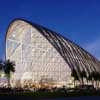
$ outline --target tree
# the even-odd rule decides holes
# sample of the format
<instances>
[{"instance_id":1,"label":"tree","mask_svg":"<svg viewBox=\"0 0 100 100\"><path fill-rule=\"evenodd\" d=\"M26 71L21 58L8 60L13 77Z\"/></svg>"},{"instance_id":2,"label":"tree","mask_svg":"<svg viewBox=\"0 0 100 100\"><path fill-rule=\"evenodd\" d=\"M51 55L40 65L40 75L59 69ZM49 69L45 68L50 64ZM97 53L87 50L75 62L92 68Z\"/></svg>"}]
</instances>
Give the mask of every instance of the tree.
<instances>
[{"instance_id":1,"label":"tree","mask_svg":"<svg viewBox=\"0 0 100 100\"><path fill-rule=\"evenodd\" d=\"M15 64L12 60L11 62L8 58L8 60L4 61L3 69L5 74L6 74L6 75L8 82L8 87L10 87L10 82L11 72L15 72L15 67L14 69Z\"/></svg>"},{"instance_id":2,"label":"tree","mask_svg":"<svg viewBox=\"0 0 100 100\"><path fill-rule=\"evenodd\" d=\"M99 72L95 71L97 72L94 72L94 77L93 75L94 80L96 83L96 87L98 87L98 81L100 80L99 77L100 79L99 74L100 76Z\"/></svg>"},{"instance_id":3,"label":"tree","mask_svg":"<svg viewBox=\"0 0 100 100\"><path fill-rule=\"evenodd\" d=\"M79 82L79 78L75 69L72 69L71 75L74 79L74 88L75 86L75 81L78 80Z\"/></svg>"},{"instance_id":4,"label":"tree","mask_svg":"<svg viewBox=\"0 0 100 100\"><path fill-rule=\"evenodd\" d=\"M85 70L81 71L83 72L80 72L81 79L82 81L82 85L84 85L84 78L87 79L87 75Z\"/></svg>"},{"instance_id":5,"label":"tree","mask_svg":"<svg viewBox=\"0 0 100 100\"><path fill-rule=\"evenodd\" d=\"M0 78L3 70L3 62L4 61L0 60Z\"/></svg>"},{"instance_id":6,"label":"tree","mask_svg":"<svg viewBox=\"0 0 100 100\"><path fill-rule=\"evenodd\" d=\"M92 81L92 76L90 72L87 78L87 81Z\"/></svg>"},{"instance_id":7,"label":"tree","mask_svg":"<svg viewBox=\"0 0 100 100\"><path fill-rule=\"evenodd\" d=\"M97 81L97 72L93 71L91 74L92 80L92 85L94 85L94 81Z\"/></svg>"},{"instance_id":8,"label":"tree","mask_svg":"<svg viewBox=\"0 0 100 100\"><path fill-rule=\"evenodd\" d=\"M100 78L100 73L98 71L98 86L99 88Z\"/></svg>"}]
</instances>

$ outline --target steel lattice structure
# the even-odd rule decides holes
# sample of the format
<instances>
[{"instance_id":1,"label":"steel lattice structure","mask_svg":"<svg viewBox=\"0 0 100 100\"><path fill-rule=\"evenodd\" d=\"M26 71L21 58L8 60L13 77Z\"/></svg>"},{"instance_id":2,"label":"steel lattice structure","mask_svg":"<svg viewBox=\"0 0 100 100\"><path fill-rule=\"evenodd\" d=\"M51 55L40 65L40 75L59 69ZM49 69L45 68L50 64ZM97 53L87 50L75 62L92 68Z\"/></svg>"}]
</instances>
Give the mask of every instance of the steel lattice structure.
<instances>
[{"instance_id":1,"label":"steel lattice structure","mask_svg":"<svg viewBox=\"0 0 100 100\"><path fill-rule=\"evenodd\" d=\"M73 82L73 78L71 76L71 70L74 69L76 70L80 78L80 71L85 70L87 74L87 75L93 71L95 71L100 72L100 64L98 60L89 53L79 46L68 39L67 39L59 34L48 29L42 26L32 23L29 22L25 20L20 19L14 20L10 25L7 32L6 39L6 59L9 59L16 62L15 70L16 70L11 80L13 86L17 86L17 84L16 84L18 80L21 82L21 86L23 86L25 82L26 79L27 83L29 80L32 80L31 84L32 83L36 82L36 83L40 82L42 78L47 79L48 79L49 82L51 80L57 84L55 85L61 85L59 86L71 84Z\"/></svg>"}]
</instances>

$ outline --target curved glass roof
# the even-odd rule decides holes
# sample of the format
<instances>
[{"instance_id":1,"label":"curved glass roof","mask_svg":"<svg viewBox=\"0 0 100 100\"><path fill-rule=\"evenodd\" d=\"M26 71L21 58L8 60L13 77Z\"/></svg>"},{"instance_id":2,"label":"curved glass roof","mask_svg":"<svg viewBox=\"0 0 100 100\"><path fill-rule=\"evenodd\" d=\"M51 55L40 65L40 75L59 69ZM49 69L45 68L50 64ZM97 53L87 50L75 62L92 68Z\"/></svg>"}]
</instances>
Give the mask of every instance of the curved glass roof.
<instances>
[{"instance_id":1,"label":"curved glass roof","mask_svg":"<svg viewBox=\"0 0 100 100\"><path fill-rule=\"evenodd\" d=\"M79 71L80 71L80 70L82 66L82 70L83 69L89 73L92 71L99 71L100 73L100 62L88 52L82 48L81 47L70 40L59 34L55 32L40 25L33 23L30 22L22 19L17 19L13 21L12 22L9 27L8 30L9 32L9 28L13 25L11 24L15 24L13 23L19 20L22 21L23 21L31 25L32 25L32 27L36 28L47 40L51 43L60 54L64 59L68 65L69 65L72 70L73 68ZM9 34L5 34L7 35L6 38L10 35Z\"/></svg>"}]
</instances>

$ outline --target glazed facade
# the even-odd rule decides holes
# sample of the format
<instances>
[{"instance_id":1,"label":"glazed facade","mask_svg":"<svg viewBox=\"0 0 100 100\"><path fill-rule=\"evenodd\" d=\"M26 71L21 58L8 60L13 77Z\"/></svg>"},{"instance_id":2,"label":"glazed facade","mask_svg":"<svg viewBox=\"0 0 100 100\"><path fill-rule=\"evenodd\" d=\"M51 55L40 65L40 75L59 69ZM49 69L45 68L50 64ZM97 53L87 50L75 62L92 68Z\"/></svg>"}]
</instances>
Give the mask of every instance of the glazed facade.
<instances>
[{"instance_id":1,"label":"glazed facade","mask_svg":"<svg viewBox=\"0 0 100 100\"><path fill-rule=\"evenodd\" d=\"M7 32L6 41L6 59L9 59L16 62L15 70L16 70L14 74L12 75L11 82L12 86L14 86L19 87L19 86L23 87L27 84L30 85L42 83L49 83L57 86L61 86L65 85L71 87L73 86L73 79L71 76L71 71L73 68L77 71L79 78L80 76L79 70L80 71L85 70L88 76L89 72L96 71L100 72L100 66L99 61L90 54L80 47L69 40L54 32L50 30L36 24L33 24L29 22L22 20L17 20L13 22L12 22L9 27Z\"/></svg>"}]
</instances>

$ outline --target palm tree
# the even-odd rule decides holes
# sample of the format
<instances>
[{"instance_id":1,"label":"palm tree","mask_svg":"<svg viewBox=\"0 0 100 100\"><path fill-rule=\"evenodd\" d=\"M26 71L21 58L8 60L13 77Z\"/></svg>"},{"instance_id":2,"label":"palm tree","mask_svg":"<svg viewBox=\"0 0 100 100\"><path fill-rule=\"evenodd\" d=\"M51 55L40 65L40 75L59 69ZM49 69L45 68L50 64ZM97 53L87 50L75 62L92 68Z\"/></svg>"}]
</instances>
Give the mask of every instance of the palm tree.
<instances>
[{"instance_id":1,"label":"palm tree","mask_svg":"<svg viewBox=\"0 0 100 100\"><path fill-rule=\"evenodd\" d=\"M94 81L97 81L97 72L93 71L91 74L92 78L92 85L94 85Z\"/></svg>"},{"instance_id":2,"label":"palm tree","mask_svg":"<svg viewBox=\"0 0 100 100\"><path fill-rule=\"evenodd\" d=\"M91 71L91 78L93 79L91 79L93 87L94 85L94 72L95 74L94 70L92 73Z\"/></svg>"},{"instance_id":3,"label":"palm tree","mask_svg":"<svg viewBox=\"0 0 100 100\"><path fill-rule=\"evenodd\" d=\"M87 81L92 81L92 76L90 72L87 78Z\"/></svg>"},{"instance_id":4,"label":"palm tree","mask_svg":"<svg viewBox=\"0 0 100 100\"><path fill-rule=\"evenodd\" d=\"M72 69L72 71L71 75L74 79L74 88L75 86L75 81L78 80L79 82L79 78L75 69Z\"/></svg>"},{"instance_id":5,"label":"palm tree","mask_svg":"<svg viewBox=\"0 0 100 100\"><path fill-rule=\"evenodd\" d=\"M96 73L97 79L97 85L96 83L98 89L99 86L100 76L100 73L98 72Z\"/></svg>"},{"instance_id":6,"label":"palm tree","mask_svg":"<svg viewBox=\"0 0 100 100\"><path fill-rule=\"evenodd\" d=\"M3 70L3 62L4 61L0 60L0 78Z\"/></svg>"},{"instance_id":7,"label":"palm tree","mask_svg":"<svg viewBox=\"0 0 100 100\"><path fill-rule=\"evenodd\" d=\"M99 72L96 71L94 74L94 78L93 76L95 83L96 81L96 89L98 86L99 76Z\"/></svg>"},{"instance_id":8,"label":"palm tree","mask_svg":"<svg viewBox=\"0 0 100 100\"><path fill-rule=\"evenodd\" d=\"M99 89L100 79L100 73L98 71L98 87Z\"/></svg>"},{"instance_id":9,"label":"palm tree","mask_svg":"<svg viewBox=\"0 0 100 100\"><path fill-rule=\"evenodd\" d=\"M88 79L87 78L87 75L85 70L81 71L83 72L80 72L81 79L82 81L82 85L84 85L84 78Z\"/></svg>"},{"instance_id":10,"label":"palm tree","mask_svg":"<svg viewBox=\"0 0 100 100\"><path fill-rule=\"evenodd\" d=\"M4 72L6 75L8 82L8 87L10 87L10 82L11 72L15 72L15 67L14 69L15 64L12 60L11 62L9 59L5 61L4 64L3 68Z\"/></svg>"}]
</instances>

